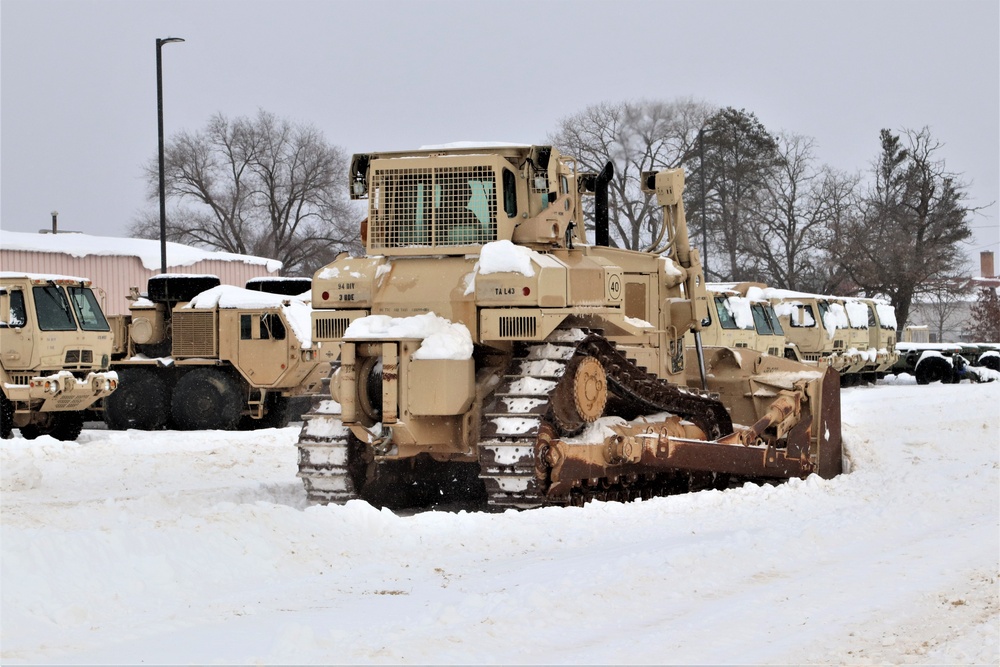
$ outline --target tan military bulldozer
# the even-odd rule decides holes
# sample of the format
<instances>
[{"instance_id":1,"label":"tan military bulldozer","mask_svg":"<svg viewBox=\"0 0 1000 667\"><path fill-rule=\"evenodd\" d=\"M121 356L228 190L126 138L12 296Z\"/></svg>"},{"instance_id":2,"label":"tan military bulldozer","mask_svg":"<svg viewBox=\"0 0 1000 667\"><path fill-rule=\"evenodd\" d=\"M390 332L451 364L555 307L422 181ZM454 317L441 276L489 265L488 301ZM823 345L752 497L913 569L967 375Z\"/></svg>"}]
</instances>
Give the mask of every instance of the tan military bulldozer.
<instances>
[{"instance_id":1,"label":"tan military bulldozer","mask_svg":"<svg viewBox=\"0 0 1000 667\"><path fill-rule=\"evenodd\" d=\"M313 340L340 347L339 364L331 380L331 399L318 402L306 417L299 441L299 475L312 502L341 502L358 497L387 507L450 502L499 508L581 504L592 499L627 500L753 480L776 480L817 474L829 478L841 472L839 385L836 371L744 349L685 347L685 333L697 336L709 306L699 256L689 244L682 200L684 173L679 169L642 174L643 187L663 208L663 227L646 252L608 247L607 187L614 170L610 162L600 174L578 173L575 161L549 146L493 146L354 155L351 170L351 197L368 200L365 257L342 256L313 276ZM595 244L585 243L582 194L595 195Z\"/></svg>"}]
</instances>

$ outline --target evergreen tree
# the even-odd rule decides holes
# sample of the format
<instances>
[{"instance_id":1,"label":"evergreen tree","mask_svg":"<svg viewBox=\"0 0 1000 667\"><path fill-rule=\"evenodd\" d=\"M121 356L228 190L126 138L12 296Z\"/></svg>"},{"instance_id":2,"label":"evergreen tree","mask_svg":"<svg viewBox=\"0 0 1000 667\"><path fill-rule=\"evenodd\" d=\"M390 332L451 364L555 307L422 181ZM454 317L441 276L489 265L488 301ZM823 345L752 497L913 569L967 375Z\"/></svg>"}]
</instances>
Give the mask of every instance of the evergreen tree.
<instances>
[{"instance_id":1,"label":"evergreen tree","mask_svg":"<svg viewBox=\"0 0 1000 667\"><path fill-rule=\"evenodd\" d=\"M972 340L978 342L1000 342L1000 295L997 288L985 286L979 289L976 302L971 309L968 333Z\"/></svg>"}]
</instances>

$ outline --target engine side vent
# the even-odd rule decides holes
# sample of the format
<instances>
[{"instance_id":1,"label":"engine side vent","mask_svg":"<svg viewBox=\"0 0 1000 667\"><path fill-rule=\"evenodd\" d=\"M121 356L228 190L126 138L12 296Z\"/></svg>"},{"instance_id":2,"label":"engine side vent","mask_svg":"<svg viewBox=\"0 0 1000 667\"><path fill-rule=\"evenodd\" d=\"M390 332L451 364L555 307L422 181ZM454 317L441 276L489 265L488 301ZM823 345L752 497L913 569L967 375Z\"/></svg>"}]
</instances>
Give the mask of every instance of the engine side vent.
<instances>
[{"instance_id":1,"label":"engine side vent","mask_svg":"<svg viewBox=\"0 0 1000 667\"><path fill-rule=\"evenodd\" d=\"M350 317L334 317L330 318L318 318L314 319L314 329L312 337L314 341L320 341L339 340L343 338L345 332L351 321Z\"/></svg>"},{"instance_id":2,"label":"engine side vent","mask_svg":"<svg viewBox=\"0 0 1000 667\"><path fill-rule=\"evenodd\" d=\"M202 357L213 358L217 356L217 313L213 311L199 311L185 312L179 310L174 312L172 319L172 334L173 340L172 349L174 357Z\"/></svg>"},{"instance_id":3,"label":"engine side vent","mask_svg":"<svg viewBox=\"0 0 1000 667\"><path fill-rule=\"evenodd\" d=\"M501 316L499 319L499 337L502 339L534 339L537 335L537 318L530 316Z\"/></svg>"}]
</instances>

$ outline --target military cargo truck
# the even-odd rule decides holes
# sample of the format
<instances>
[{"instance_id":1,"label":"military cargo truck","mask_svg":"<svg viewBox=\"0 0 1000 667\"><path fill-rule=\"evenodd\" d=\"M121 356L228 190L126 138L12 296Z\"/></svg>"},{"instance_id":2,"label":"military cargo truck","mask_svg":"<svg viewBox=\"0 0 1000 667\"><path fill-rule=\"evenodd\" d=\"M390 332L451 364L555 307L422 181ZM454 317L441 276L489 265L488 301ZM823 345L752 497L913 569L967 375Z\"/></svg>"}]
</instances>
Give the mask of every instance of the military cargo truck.
<instances>
[{"instance_id":1,"label":"military cargo truck","mask_svg":"<svg viewBox=\"0 0 1000 667\"><path fill-rule=\"evenodd\" d=\"M169 427L185 430L279 427L288 424L290 399L315 393L329 371L329 361L323 358L322 344L313 344L310 335L310 308L296 297L221 285L218 277L166 274L149 278L146 297L133 287L129 315L113 318L116 347L111 366L120 374L120 390L104 402L104 417L109 428L154 430Z\"/></svg>"},{"instance_id":2,"label":"military cargo truck","mask_svg":"<svg viewBox=\"0 0 1000 667\"><path fill-rule=\"evenodd\" d=\"M74 277L8 272L0 272L0 436L10 438L15 427L27 440L46 434L61 440L72 441L78 437L84 424L86 411L117 388L117 374L109 370L113 342L109 325L89 280Z\"/></svg>"}]
</instances>

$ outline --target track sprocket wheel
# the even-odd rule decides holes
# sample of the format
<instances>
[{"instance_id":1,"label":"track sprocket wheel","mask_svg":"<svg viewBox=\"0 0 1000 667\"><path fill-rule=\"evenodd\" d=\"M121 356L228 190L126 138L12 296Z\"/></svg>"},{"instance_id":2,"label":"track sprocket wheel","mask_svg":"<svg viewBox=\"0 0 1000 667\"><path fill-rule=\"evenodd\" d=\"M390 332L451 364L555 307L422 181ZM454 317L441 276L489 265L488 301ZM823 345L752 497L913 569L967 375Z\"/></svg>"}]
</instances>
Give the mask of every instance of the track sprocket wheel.
<instances>
[{"instance_id":1,"label":"track sprocket wheel","mask_svg":"<svg viewBox=\"0 0 1000 667\"><path fill-rule=\"evenodd\" d=\"M567 436L580 432L588 423L594 422L603 415L608 397L608 386L606 373L600 361L590 355L576 355L568 362L562 379L554 391L552 399L552 412L560 431Z\"/></svg>"}]
</instances>

